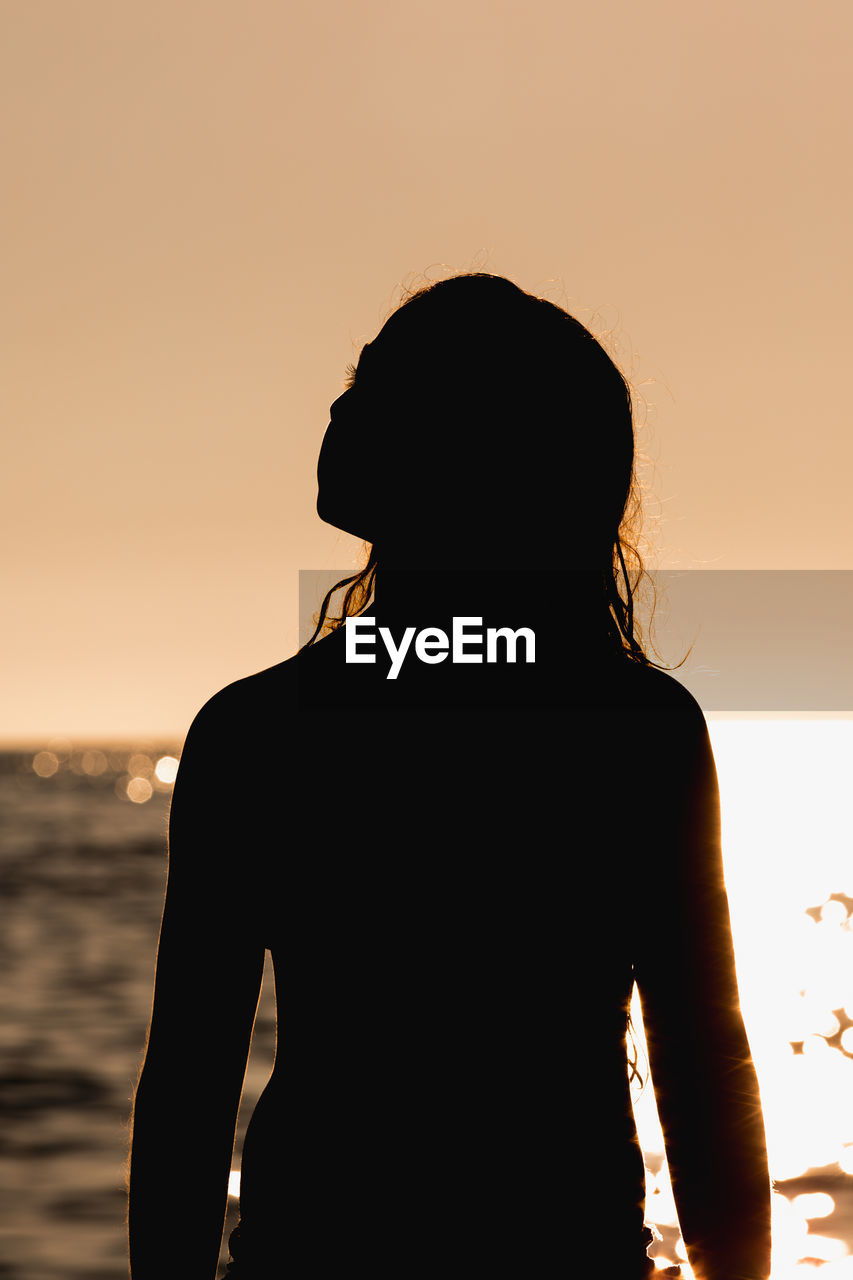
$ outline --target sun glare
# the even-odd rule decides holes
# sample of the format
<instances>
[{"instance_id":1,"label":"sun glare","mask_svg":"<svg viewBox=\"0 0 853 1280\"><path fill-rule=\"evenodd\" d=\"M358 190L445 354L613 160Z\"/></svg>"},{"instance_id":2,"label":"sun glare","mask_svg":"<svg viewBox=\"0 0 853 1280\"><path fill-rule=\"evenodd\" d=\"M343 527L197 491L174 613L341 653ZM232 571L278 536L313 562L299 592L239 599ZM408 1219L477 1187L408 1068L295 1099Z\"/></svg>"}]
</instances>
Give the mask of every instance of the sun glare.
<instances>
[{"instance_id":1,"label":"sun glare","mask_svg":"<svg viewBox=\"0 0 853 1280\"><path fill-rule=\"evenodd\" d=\"M771 1176L778 1183L818 1170L853 1176L853 900L853 845L847 807L853 762L853 719L719 719L708 721L720 787L724 863L743 1012L761 1090ZM822 1280L853 1280L853 1262L846 1243L831 1234L836 1200L824 1191L788 1196L773 1194L773 1280L793 1280L820 1268ZM664 1155L664 1143L654 1099L653 1087L635 1093L634 1109L641 1146L657 1173L647 1175L647 1221L677 1231L677 1217ZM631 1011L642 1064L648 1062L639 998L635 988ZM820 1221L820 1233L809 1230L812 1220Z\"/></svg>"}]
</instances>

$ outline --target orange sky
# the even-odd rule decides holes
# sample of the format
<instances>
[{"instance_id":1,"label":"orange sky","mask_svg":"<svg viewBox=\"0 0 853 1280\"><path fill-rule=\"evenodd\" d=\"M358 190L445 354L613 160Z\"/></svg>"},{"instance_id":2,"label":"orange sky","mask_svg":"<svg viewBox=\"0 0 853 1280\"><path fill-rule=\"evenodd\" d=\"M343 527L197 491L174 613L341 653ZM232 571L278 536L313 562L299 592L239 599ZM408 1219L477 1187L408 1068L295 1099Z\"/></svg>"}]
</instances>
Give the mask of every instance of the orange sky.
<instances>
[{"instance_id":1,"label":"orange sky","mask_svg":"<svg viewBox=\"0 0 853 1280\"><path fill-rule=\"evenodd\" d=\"M853 445L847 420L851 322L851 106L848 86L853 12L843 3L686 5L680 0L592 5L455 1L290 4L266 2L6 0L0 49L0 127L3 137L3 389L1 736L7 742L51 737L182 737L196 709L221 685L287 657L297 645L297 570L353 566L360 544L322 524L314 513L316 453L347 362L380 327L401 287L435 264L496 271L565 305L593 329L614 328L615 353L650 403L639 441L655 465L647 470L652 564L688 568L853 568L848 512Z\"/></svg>"}]
</instances>

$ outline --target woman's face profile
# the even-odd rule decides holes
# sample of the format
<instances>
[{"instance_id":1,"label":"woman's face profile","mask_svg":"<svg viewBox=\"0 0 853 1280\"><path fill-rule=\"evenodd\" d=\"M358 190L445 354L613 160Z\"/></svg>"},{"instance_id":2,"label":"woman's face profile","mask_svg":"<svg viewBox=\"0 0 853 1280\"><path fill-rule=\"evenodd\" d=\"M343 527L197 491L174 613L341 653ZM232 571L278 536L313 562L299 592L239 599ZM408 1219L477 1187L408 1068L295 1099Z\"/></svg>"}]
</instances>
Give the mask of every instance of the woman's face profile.
<instances>
[{"instance_id":1,"label":"woman's face profile","mask_svg":"<svg viewBox=\"0 0 853 1280\"><path fill-rule=\"evenodd\" d=\"M400 480L399 463L403 438L398 434L402 426L391 386L397 385L381 371L377 354L370 344L365 344L358 359L357 380L330 405L330 418L321 446L317 467L318 491L316 510L322 520L366 542L375 542L379 524L387 529L391 520L391 499L399 497ZM365 378L365 363L369 373Z\"/></svg>"},{"instance_id":2,"label":"woman's face profile","mask_svg":"<svg viewBox=\"0 0 853 1280\"><path fill-rule=\"evenodd\" d=\"M365 512L370 509L368 491L370 478L365 472L365 422L356 397L351 389L346 391L333 402L329 411L330 418L321 445L317 467L318 492L316 510L322 520L364 541L373 541L371 522L365 518Z\"/></svg>"}]
</instances>

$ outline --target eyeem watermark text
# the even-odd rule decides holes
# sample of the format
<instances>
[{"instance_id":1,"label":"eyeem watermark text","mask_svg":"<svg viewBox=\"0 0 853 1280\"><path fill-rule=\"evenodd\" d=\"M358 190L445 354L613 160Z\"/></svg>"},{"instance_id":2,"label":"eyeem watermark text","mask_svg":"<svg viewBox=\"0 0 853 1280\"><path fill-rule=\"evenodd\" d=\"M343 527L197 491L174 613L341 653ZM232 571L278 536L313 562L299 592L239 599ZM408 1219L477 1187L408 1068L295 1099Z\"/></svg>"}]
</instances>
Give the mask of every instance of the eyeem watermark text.
<instances>
[{"instance_id":1,"label":"eyeem watermark text","mask_svg":"<svg viewBox=\"0 0 853 1280\"><path fill-rule=\"evenodd\" d=\"M524 663L535 663L535 632L529 628L485 628L485 658L482 651L484 639L483 633L465 629L482 627L482 617L453 617L451 636L439 628L427 627L417 632L414 626L407 627L398 644L388 628L379 626L378 633L391 660L386 679L396 679L414 642L414 653L421 662L433 665L445 661L449 655L451 663L496 663L502 660L498 655L498 640L503 640L504 662L516 663L519 637L524 641ZM345 659L347 663L376 663L376 619L372 617L346 617L345 622Z\"/></svg>"}]
</instances>

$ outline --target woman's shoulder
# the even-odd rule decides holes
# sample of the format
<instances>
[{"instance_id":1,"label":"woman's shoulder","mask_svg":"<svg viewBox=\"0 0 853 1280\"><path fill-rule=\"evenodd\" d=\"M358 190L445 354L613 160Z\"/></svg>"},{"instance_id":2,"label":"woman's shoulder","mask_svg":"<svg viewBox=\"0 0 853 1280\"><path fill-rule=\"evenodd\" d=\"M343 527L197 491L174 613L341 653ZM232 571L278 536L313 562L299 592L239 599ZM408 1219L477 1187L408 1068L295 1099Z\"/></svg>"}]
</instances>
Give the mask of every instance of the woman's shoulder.
<instances>
[{"instance_id":1,"label":"woman's shoulder","mask_svg":"<svg viewBox=\"0 0 853 1280\"><path fill-rule=\"evenodd\" d=\"M264 696L264 687L272 684L266 670L235 679L212 694L202 705L196 713L188 730L187 741L237 731Z\"/></svg>"},{"instance_id":2,"label":"woman's shoulder","mask_svg":"<svg viewBox=\"0 0 853 1280\"><path fill-rule=\"evenodd\" d=\"M705 715L699 703L689 689L670 672L657 667L626 659L621 664L619 675L614 684L615 701L631 716L656 727L663 733L676 739L704 737L707 731Z\"/></svg>"},{"instance_id":3,"label":"woman's shoulder","mask_svg":"<svg viewBox=\"0 0 853 1280\"><path fill-rule=\"evenodd\" d=\"M688 688L670 672L648 664L626 659L622 665L628 687L633 690L635 696L642 704L684 712L689 715L704 717L700 705Z\"/></svg>"},{"instance_id":4,"label":"woman's shoulder","mask_svg":"<svg viewBox=\"0 0 853 1280\"><path fill-rule=\"evenodd\" d=\"M236 734L250 728L255 732L259 725L272 718L280 725L282 716L295 704L300 679L328 666L332 648L339 648L332 642L336 633L264 669L235 679L212 694L202 705L193 718L187 739Z\"/></svg>"}]
</instances>

